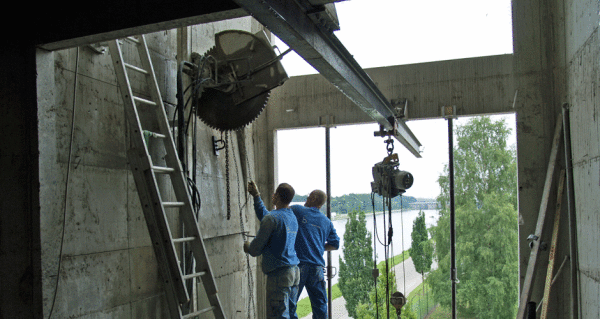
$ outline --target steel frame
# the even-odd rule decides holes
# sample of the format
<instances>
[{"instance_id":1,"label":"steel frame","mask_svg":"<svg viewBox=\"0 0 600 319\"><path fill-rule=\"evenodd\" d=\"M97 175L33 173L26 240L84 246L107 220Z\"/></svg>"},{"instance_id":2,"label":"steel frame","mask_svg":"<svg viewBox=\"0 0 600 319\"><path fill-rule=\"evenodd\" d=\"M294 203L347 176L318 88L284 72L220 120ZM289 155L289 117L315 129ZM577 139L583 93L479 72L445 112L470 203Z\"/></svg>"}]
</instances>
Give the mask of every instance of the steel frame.
<instances>
[{"instance_id":1,"label":"steel frame","mask_svg":"<svg viewBox=\"0 0 600 319\"><path fill-rule=\"evenodd\" d=\"M310 64L360 108L387 130L415 156L420 157L420 143L408 127L403 119L396 118L390 101L383 94L345 47L326 25L317 25L307 14L307 9L300 6L296 1L276 0L233 0L277 36Z\"/></svg>"}]
</instances>

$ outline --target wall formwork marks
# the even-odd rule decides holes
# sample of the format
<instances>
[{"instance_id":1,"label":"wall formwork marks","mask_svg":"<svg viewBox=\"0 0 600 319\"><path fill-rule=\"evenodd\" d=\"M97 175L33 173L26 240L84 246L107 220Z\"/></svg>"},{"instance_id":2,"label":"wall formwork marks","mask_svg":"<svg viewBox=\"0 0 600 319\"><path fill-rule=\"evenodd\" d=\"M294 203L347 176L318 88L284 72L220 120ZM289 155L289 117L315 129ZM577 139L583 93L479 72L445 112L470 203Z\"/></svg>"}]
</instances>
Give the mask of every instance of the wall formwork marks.
<instances>
[{"instance_id":1,"label":"wall formwork marks","mask_svg":"<svg viewBox=\"0 0 600 319\"><path fill-rule=\"evenodd\" d=\"M596 27L590 35L572 55L567 68L567 86L569 90L569 108L571 120L571 133L572 143L575 196L579 258L579 269L581 318L600 318L600 306L597 301L600 294L600 243L598 239L600 235L600 207L598 200L600 196L600 98L597 94L600 83L600 42L597 22Z\"/></svg>"},{"instance_id":2,"label":"wall formwork marks","mask_svg":"<svg viewBox=\"0 0 600 319\"><path fill-rule=\"evenodd\" d=\"M39 59L44 60L39 81L45 85L37 91L50 92L39 105L41 227L44 318L52 311L52 318L168 318L168 313L163 288L133 177L129 169L126 154L129 144L128 128L109 53L97 54L86 47L40 54ZM255 217L245 189L242 165L253 166L253 157L243 161L238 150L241 144L252 151L252 139L241 135L231 134L230 182L231 220L226 219L226 187L224 150L219 157L213 154L211 137L221 135L198 121L197 160L197 183L202 199L199 222L227 318L246 318L251 294L256 295L254 287L247 285L249 273L256 280L257 263L255 258L247 259L242 249L243 238L240 234L243 227L253 235L256 226ZM177 31L189 34L189 51L203 53L214 44L214 34L220 30L236 28L250 31L256 25L246 18L146 35L163 100L169 111L176 105ZM144 81L133 77L133 91L145 92ZM177 216L172 216L170 222L177 226Z\"/></svg>"}]
</instances>

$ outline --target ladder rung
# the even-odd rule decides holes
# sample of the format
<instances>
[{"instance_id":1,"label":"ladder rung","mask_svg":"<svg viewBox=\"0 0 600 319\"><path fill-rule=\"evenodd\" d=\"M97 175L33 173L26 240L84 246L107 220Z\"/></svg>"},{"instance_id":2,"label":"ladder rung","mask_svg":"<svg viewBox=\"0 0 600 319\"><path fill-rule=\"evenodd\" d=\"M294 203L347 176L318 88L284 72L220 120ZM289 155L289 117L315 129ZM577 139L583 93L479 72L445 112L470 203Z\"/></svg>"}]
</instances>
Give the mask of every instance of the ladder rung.
<instances>
[{"instance_id":1,"label":"ladder rung","mask_svg":"<svg viewBox=\"0 0 600 319\"><path fill-rule=\"evenodd\" d=\"M163 174L167 174L175 172L175 169L173 168L168 167L152 166L152 170L156 173Z\"/></svg>"},{"instance_id":2,"label":"ladder rung","mask_svg":"<svg viewBox=\"0 0 600 319\"><path fill-rule=\"evenodd\" d=\"M206 272L200 272L198 273L191 274L185 275L184 274L183 279L186 280L202 276L206 275Z\"/></svg>"},{"instance_id":3,"label":"ladder rung","mask_svg":"<svg viewBox=\"0 0 600 319\"><path fill-rule=\"evenodd\" d=\"M190 242L196 240L196 237L182 237L184 238L179 238L173 239L174 244L175 243Z\"/></svg>"},{"instance_id":4,"label":"ladder rung","mask_svg":"<svg viewBox=\"0 0 600 319\"><path fill-rule=\"evenodd\" d=\"M127 40L132 42L140 44L139 43L141 42L136 38L131 36L126 38Z\"/></svg>"},{"instance_id":5,"label":"ladder rung","mask_svg":"<svg viewBox=\"0 0 600 319\"><path fill-rule=\"evenodd\" d=\"M181 207L185 205L185 203L183 202L163 202L163 206L166 207Z\"/></svg>"},{"instance_id":6,"label":"ladder rung","mask_svg":"<svg viewBox=\"0 0 600 319\"><path fill-rule=\"evenodd\" d=\"M147 136L155 138L165 138L166 136L166 135L159 133L149 131L145 130L144 131L144 135Z\"/></svg>"},{"instance_id":7,"label":"ladder rung","mask_svg":"<svg viewBox=\"0 0 600 319\"><path fill-rule=\"evenodd\" d=\"M209 311L211 311L215 309L214 305L213 307L206 308L189 314L184 315L182 318L191 318L198 315L205 313Z\"/></svg>"},{"instance_id":8,"label":"ladder rung","mask_svg":"<svg viewBox=\"0 0 600 319\"><path fill-rule=\"evenodd\" d=\"M145 99L135 96L133 96L133 99L138 102L145 104L156 106L157 104L156 102Z\"/></svg>"},{"instance_id":9,"label":"ladder rung","mask_svg":"<svg viewBox=\"0 0 600 319\"><path fill-rule=\"evenodd\" d=\"M126 67L132 70L145 74L149 74L150 73L146 70L134 65L127 63L123 63L125 67Z\"/></svg>"}]
</instances>

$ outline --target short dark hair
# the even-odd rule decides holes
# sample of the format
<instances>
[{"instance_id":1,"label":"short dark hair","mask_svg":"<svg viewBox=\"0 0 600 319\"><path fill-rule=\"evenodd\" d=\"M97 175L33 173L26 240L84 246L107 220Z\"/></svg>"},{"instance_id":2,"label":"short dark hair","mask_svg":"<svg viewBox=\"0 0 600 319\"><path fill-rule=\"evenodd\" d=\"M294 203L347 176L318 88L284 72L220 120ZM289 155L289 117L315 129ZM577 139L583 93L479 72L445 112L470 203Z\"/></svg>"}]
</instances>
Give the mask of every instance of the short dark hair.
<instances>
[{"instance_id":1,"label":"short dark hair","mask_svg":"<svg viewBox=\"0 0 600 319\"><path fill-rule=\"evenodd\" d=\"M275 192L275 194L277 194L281 200L283 204L288 205L293 200L295 193L295 191L292 186L286 183L280 183Z\"/></svg>"},{"instance_id":2,"label":"short dark hair","mask_svg":"<svg viewBox=\"0 0 600 319\"><path fill-rule=\"evenodd\" d=\"M326 193L321 190L317 190L319 189L312 191L309 195L309 196L313 202L311 204L315 205L316 207L320 207L326 203L327 197Z\"/></svg>"}]
</instances>

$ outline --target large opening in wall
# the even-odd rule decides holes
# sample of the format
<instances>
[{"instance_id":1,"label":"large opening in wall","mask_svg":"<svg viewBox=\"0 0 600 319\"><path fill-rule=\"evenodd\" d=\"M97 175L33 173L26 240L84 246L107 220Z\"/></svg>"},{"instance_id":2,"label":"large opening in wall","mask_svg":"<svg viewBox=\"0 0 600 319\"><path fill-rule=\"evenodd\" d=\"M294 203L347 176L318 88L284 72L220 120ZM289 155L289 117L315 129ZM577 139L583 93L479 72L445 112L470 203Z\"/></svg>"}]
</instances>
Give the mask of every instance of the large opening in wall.
<instances>
[{"instance_id":1,"label":"large opening in wall","mask_svg":"<svg viewBox=\"0 0 600 319\"><path fill-rule=\"evenodd\" d=\"M372 1L344 1L335 3L340 29L335 34L363 68L368 68L457 59L513 53L512 34L512 9L510 0L492 1L467 0L451 2L439 0L416 1L374 0ZM288 74L292 76L319 73L293 51L282 60ZM277 38L276 43L283 52L288 46Z\"/></svg>"},{"instance_id":2,"label":"large opening in wall","mask_svg":"<svg viewBox=\"0 0 600 319\"><path fill-rule=\"evenodd\" d=\"M457 262L462 287L473 286L482 288L473 290L463 301L471 306L459 310L459 318L471 316L485 317L485 308L490 304L479 297L501 288L506 290L505 301L494 303L508 307L501 311L510 313L517 304L518 286L518 235L516 192L516 123L514 114L464 117L453 120L457 236ZM395 143L394 153L399 155L400 169L410 172L414 177L414 183L400 198L392 202L392 218L393 232L390 256L398 256L390 261L396 280L396 289L409 297L410 309L421 319L439 304L446 305L449 297L449 275L448 266L448 213L448 121L444 119L411 121L406 123L423 145L422 158L417 158L399 143ZM335 317L349 315L348 303L340 286L340 258L347 263L344 253L349 236L345 237L351 211L362 211L366 214L364 226L373 239L374 233L381 237L385 231L381 204L376 199L374 220L371 197L372 167L388 155L384 138L372 134L379 129L378 124L359 124L330 128L331 202L332 222L340 239L340 249L332 252L331 262L336 276L332 278L332 310ZM314 189L326 190L326 133L324 127L277 131L277 181L291 184L296 190L295 204L303 205L307 195ZM422 211L426 234L433 251L430 271L418 272L409 252L413 243L413 227ZM306 316L310 311L307 289L300 294L298 312L299 317ZM384 245L376 243L377 261L381 266L385 256ZM368 269L373 267L372 252L363 262ZM490 269L490 260L497 260L498 268ZM436 311L449 314L448 307L438 307ZM474 276L484 270L488 272L486 277ZM401 262L403 250L407 259L405 263ZM326 206L320 209L326 215Z\"/></svg>"}]
</instances>

